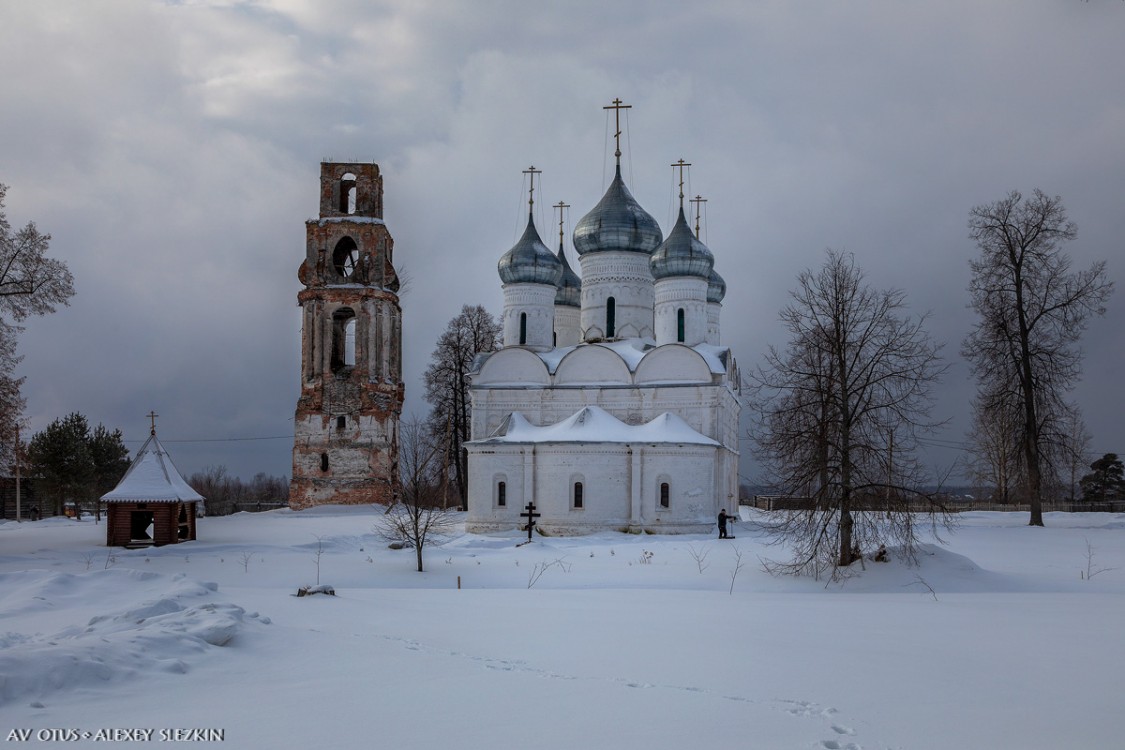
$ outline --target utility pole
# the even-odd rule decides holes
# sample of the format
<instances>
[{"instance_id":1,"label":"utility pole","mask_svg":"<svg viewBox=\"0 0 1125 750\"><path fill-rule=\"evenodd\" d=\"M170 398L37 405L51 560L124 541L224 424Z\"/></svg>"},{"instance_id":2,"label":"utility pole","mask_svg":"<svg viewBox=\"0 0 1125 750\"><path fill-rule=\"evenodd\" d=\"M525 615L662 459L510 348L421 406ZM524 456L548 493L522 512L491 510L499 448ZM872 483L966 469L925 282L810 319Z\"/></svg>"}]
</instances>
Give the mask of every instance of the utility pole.
<instances>
[{"instance_id":1,"label":"utility pole","mask_svg":"<svg viewBox=\"0 0 1125 750\"><path fill-rule=\"evenodd\" d=\"M22 522L21 505L20 447L19 426L17 422L15 434L15 488L16 510L16 518L17 522Z\"/></svg>"}]
</instances>

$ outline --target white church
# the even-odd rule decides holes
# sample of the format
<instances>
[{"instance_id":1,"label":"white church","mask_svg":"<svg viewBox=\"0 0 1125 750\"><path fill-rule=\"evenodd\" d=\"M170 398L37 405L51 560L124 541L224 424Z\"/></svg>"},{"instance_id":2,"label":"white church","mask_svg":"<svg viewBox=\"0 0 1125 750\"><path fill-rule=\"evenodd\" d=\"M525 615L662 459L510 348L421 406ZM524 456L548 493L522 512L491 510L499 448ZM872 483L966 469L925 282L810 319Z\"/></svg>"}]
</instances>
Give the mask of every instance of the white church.
<instances>
[{"instance_id":1,"label":"white church","mask_svg":"<svg viewBox=\"0 0 1125 750\"><path fill-rule=\"evenodd\" d=\"M613 530L641 533L708 533L721 509L734 513L738 500L739 373L730 349L720 344L720 312L726 284L715 271L713 254L690 228L683 209L682 178L679 217L666 239L656 221L636 202L622 179L618 146L616 174L602 200L574 226L573 241L581 274L575 274L566 258L561 233L557 255L544 246L530 215L525 233L497 264L504 296L502 349L477 356L471 376L472 440L467 443L469 473L467 528L475 532L510 530L528 523L521 515L529 502L535 505L537 529L547 535L573 535Z\"/></svg>"}]
</instances>

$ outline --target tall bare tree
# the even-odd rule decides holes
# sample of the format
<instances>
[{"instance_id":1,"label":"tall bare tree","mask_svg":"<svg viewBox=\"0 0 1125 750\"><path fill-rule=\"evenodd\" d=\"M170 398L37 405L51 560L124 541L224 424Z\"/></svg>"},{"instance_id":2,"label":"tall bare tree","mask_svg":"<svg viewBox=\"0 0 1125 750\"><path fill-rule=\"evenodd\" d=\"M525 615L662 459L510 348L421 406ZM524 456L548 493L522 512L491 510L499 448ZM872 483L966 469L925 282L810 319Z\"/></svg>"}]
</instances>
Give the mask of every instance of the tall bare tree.
<instances>
[{"instance_id":1,"label":"tall bare tree","mask_svg":"<svg viewBox=\"0 0 1125 750\"><path fill-rule=\"evenodd\" d=\"M40 233L33 221L14 233L4 210L7 187L0 183L0 463L6 467L11 455L17 424L21 417L24 404L20 391L23 379L15 377L14 370L20 359L16 354L16 340L22 328L17 324L29 317L54 312L58 305L66 305L74 293L72 276L64 262L48 257L50 235Z\"/></svg>"},{"instance_id":2,"label":"tall bare tree","mask_svg":"<svg viewBox=\"0 0 1125 750\"><path fill-rule=\"evenodd\" d=\"M754 436L772 484L780 493L804 500L795 509L780 511L767 526L794 549L791 563L771 565L777 571L794 573L831 571L835 578L863 552L883 544L900 545L909 556L915 552L918 517L912 511L922 507L931 511L930 524L949 521L943 510L919 489L925 474L916 458L917 436L937 426L929 417L930 389L944 371L937 346L924 331L925 316L911 318L904 315L905 295L899 290L878 291L868 286L852 255L830 250L821 269L801 272L791 303L780 312L791 339L784 352L771 348L751 380L758 419Z\"/></svg>"},{"instance_id":3,"label":"tall bare tree","mask_svg":"<svg viewBox=\"0 0 1125 750\"><path fill-rule=\"evenodd\" d=\"M442 436L433 435L425 423L415 420L400 422L399 451L399 463L402 485L399 501L390 506L374 528L377 533L389 541L413 547L416 554L417 572L423 572L423 550L427 545L440 544L455 524L455 514L443 503L440 455L444 447Z\"/></svg>"},{"instance_id":4,"label":"tall bare tree","mask_svg":"<svg viewBox=\"0 0 1125 750\"><path fill-rule=\"evenodd\" d=\"M1051 436L1064 433L1062 425L1071 409L1065 398L1081 371L1081 352L1076 344L1091 315L1101 314L1114 285L1106 277L1104 260L1093 264L1088 270L1071 271L1071 260L1061 247L1076 237L1077 226L1069 220L1061 199L1036 190L1027 200L1016 190L1000 201L973 207L969 220L970 235L982 252L971 263L970 299L979 319L961 348L977 379L981 407L985 415L1018 413L1023 492L1031 506L1029 525L1043 526L1042 502L1045 489L1054 478L1050 452Z\"/></svg>"},{"instance_id":5,"label":"tall bare tree","mask_svg":"<svg viewBox=\"0 0 1125 750\"><path fill-rule=\"evenodd\" d=\"M500 345L502 329L500 323L482 306L465 305L457 316L451 320L439 339L431 357L431 363L425 373L426 399L432 408L428 421L430 433L441 438L442 463L446 473L445 482L451 477L462 508L467 500L467 456L462 446L470 437L470 408L468 374L471 370L473 359L478 353L495 351Z\"/></svg>"}]
</instances>

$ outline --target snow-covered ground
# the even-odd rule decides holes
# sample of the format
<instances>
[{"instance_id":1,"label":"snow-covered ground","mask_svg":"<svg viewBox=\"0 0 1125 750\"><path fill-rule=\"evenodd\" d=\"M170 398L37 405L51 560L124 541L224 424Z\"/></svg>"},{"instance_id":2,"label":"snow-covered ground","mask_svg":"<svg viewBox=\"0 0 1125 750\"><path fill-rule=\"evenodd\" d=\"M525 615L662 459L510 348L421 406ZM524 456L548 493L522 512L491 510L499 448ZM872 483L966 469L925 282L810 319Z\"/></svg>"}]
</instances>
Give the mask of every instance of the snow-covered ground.
<instances>
[{"instance_id":1,"label":"snow-covered ground","mask_svg":"<svg viewBox=\"0 0 1125 750\"><path fill-rule=\"evenodd\" d=\"M1049 514L1046 528L1028 528L1025 514L967 513L947 546L926 545L919 567L874 563L843 585L768 576L758 558L781 555L756 533L752 511L736 526L737 540L609 534L580 538L542 538L517 548L524 535L460 535L426 552L427 572L415 573L413 550L391 551L371 532L377 515L370 508L327 508L200 519L197 542L144 550L106 549L104 525L60 519L0 525L0 739L46 747L94 747L110 741L221 740L231 748L686 748L1125 748L1125 515ZM315 583L332 585L338 595L295 597L298 586Z\"/></svg>"}]
</instances>

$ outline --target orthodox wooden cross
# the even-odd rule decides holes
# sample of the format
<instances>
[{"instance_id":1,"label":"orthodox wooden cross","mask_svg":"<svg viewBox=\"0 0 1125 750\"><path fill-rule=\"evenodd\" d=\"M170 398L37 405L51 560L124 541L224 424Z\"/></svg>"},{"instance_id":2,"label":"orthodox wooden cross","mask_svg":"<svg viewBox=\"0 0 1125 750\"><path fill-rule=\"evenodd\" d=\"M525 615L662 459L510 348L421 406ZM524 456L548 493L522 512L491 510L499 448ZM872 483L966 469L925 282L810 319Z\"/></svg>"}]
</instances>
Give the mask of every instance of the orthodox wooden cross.
<instances>
[{"instance_id":1,"label":"orthodox wooden cross","mask_svg":"<svg viewBox=\"0 0 1125 750\"><path fill-rule=\"evenodd\" d=\"M155 419L159 416L154 411L150 411L150 412L147 416L150 420L151 424L150 431L150 436L155 436Z\"/></svg>"},{"instance_id":2,"label":"orthodox wooden cross","mask_svg":"<svg viewBox=\"0 0 1125 750\"><path fill-rule=\"evenodd\" d=\"M532 541L532 534L534 527L534 519L541 517L540 513L536 512L534 503L528 502L525 512L520 514L520 516L528 519L528 542Z\"/></svg>"}]
</instances>

